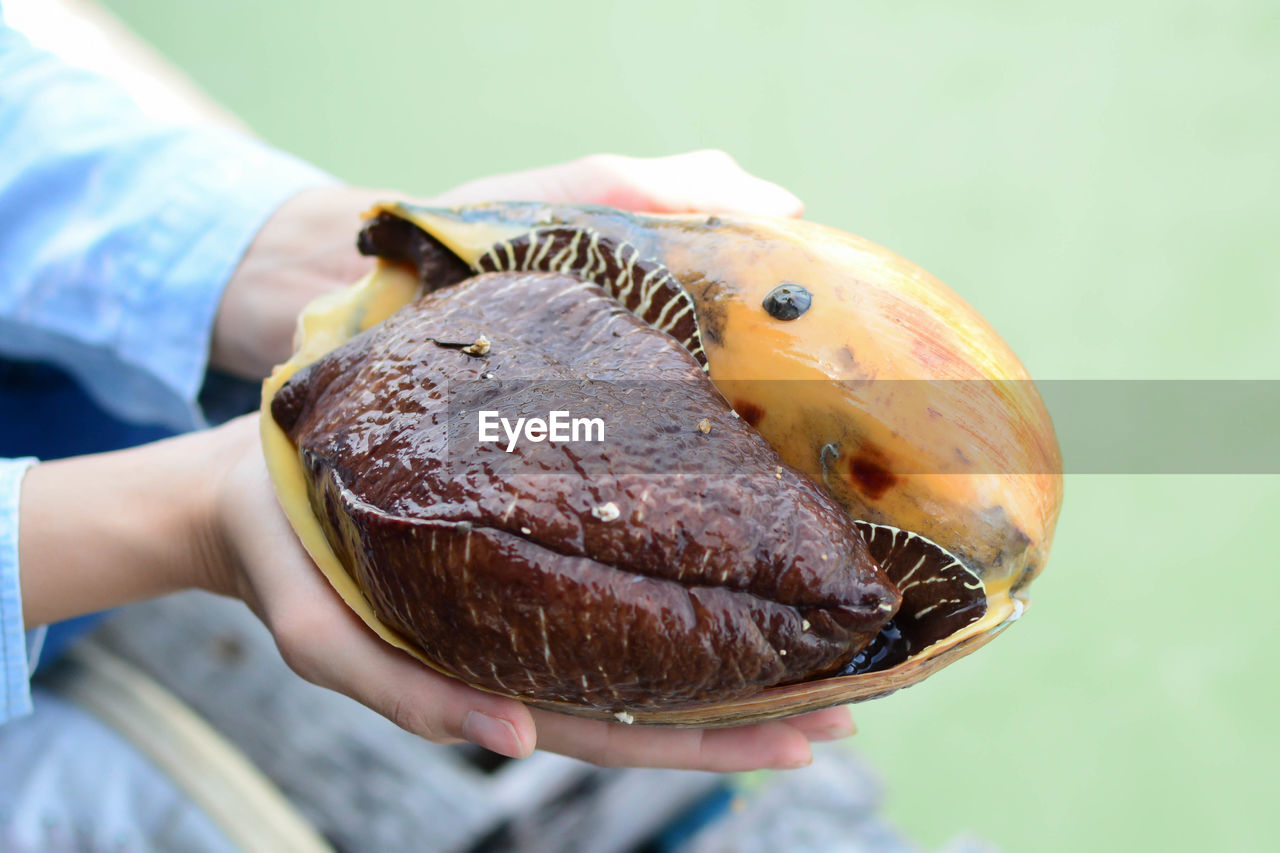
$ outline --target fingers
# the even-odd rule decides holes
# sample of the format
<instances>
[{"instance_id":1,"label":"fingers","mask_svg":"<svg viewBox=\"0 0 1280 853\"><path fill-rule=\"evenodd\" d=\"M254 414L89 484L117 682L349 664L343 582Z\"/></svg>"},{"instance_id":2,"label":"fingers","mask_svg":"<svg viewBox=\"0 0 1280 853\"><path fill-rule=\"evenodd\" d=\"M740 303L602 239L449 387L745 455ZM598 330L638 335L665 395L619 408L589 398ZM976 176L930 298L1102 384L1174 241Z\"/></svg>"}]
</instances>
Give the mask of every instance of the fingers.
<instances>
[{"instance_id":1,"label":"fingers","mask_svg":"<svg viewBox=\"0 0 1280 853\"><path fill-rule=\"evenodd\" d=\"M759 769L788 769L808 765L812 759L808 740L798 729L779 721L734 728L716 729L678 729L629 725L589 720L536 710L532 712L538 728L540 747L604 766L658 767L677 769L694 769L721 772L735 772Z\"/></svg>"},{"instance_id":2,"label":"fingers","mask_svg":"<svg viewBox=\"0 0 1280 853\"><path fill-rule=\"evenodd\" d=\"M530 709L515 700L486 693L439 674L382 641L343 603L305 552L276 503L260 459L255 453L236 485L238 522L231 523L244 576L240 591L271 629L287 663L304 678L354 698L411 732L441 744L465 739L508 757L526 757L536 746L606 766L647 766L727 772L804 766L811 761L809 742L848 736L854 729L848 708L827 709L777 722L714 730L660 728L601 722Z\"/></svg>"},{"instance_id":3,"label":"fingers","mask_svg":"<svg viewBox=\"0 0 1280 853\"><path fill-rule=\"evenodd\" d=\"M479 179L442 194L434 200L442 204L460 204L494 200L536 200L557 203L599 204L633 210L655 212L718 212L762 216L793 217L803 214L803 203L783 187L745 172L730 155L712 149L656 158L635 158L616 155L593 155L572 162L534 170Z\"/></svg>"},{"instance_id":4,"label":"fingers","mask_svg":"<svg viewBox=\"0 0 1280 853\"><path fill-rule=\"evenodd\" d=\"M605 180L593 180L583 191L594 191L599 197L597 203L628 209L675 213L704 211L766 216L793 217L803 214L803 203L794 195L780 186L752 175L741 168L734 159L722 151L706 150L659 158L631 158L606 155L588 159L588 163L603 172Z\"/></svg>"},{"instance_id":5,"label":"fingers","mask_svg":"<svg viewBox=\"0 0 1280 853\"><path fill-rule=\"evenodd\" d=\"M835 707L778 721L734 728L699 730L625 725L577 718L536 710L532 712L538 728L540 747L606 766L644 766L724 772L736 772L760 769L788 769L806 766L812 759L809 742L833 740L851 735L857 731L848 707Z\"/></svg>"},{"instance_id":6,"label":"fingers","mask_svg":"<svg viewBox=\"0 0 1280 853\"><path fill-rule=\"evenodd\" d=\"M301 601L283 615L270 619L283 655L295 671L312 682L348 695L410 732L437 743L470 741L507 757L525 757L533 751L536 735L528 709L517 701L479 691L433 671L374 636L335 596L329 602Z\"/></svg>"},{"instance_id":7,"label":"fingers","mask_svg":"<svg viewBox=\"0 0 1280 853\"><path fill-rule=\"evenodd\" d=\"M810 742L838 740L855 734L857 729L849 709L846 705L808 713L784 719L781 722L794 728L805 736Z\"/></svg>"}]
</instances>

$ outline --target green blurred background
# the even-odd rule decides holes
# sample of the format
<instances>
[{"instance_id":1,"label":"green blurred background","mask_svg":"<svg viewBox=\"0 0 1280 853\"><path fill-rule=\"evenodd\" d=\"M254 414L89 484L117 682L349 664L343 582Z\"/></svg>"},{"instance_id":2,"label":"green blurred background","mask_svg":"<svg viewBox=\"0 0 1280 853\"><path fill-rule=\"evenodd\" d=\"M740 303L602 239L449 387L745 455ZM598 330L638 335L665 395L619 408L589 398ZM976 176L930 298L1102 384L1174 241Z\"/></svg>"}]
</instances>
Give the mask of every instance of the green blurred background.
<instances>
[{"instance_id":1,"label":"green blurred background","mask_svg":"<svg viewBox=\"0 0 1280 853\"><path fill-rule=\"evenodd\" d=\"M862 234L917 261L949 283L993 322L1038 379L1280 378L1280 5L1273 2L1163 2L692 3L686 2L500 3L107 0L106 5L264 138L352 181L428 194L468 178L607 150L646 156L716 146L804 198L811 218ZM1279 476L1070 476L1055 550L1026 619L998 641L915 688L856 709L862 732L855 742L886 778L888 815L930 848L965 830L1012 850L1274 850L1280 729L1276 724Z\"/></svg>"}]
</instances>

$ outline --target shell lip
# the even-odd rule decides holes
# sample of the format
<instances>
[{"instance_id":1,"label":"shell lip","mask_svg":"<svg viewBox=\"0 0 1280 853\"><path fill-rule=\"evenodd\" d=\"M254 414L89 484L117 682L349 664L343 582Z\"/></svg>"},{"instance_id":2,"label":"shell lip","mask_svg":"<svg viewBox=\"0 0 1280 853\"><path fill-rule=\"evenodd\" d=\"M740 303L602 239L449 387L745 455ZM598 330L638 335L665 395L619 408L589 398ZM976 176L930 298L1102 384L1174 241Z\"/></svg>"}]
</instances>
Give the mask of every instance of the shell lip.
<instances>
[{"instance_id":1,"label":"shell lip","mask_svg":"<svg viewBox=\"0 0 1280 853\"><path fill-rule=\"evenodd\" d=\"M709 703L690 708L671 710L628 709L635 724L703 728L729 727L770 720L818 710L840 704L848 704L880 698L920 682L926 676L979 649L1020 618L1028 604L1018 596L1010 596L1010 612L990 627L959 637L944 638L892 668L854 675L834 676L796 684L766 688L748 698L718 703ZM612 712L603 712L564 703L534 701L527 704L547 710L604 720L612 719Z\"/></svg>"}]
</instances>

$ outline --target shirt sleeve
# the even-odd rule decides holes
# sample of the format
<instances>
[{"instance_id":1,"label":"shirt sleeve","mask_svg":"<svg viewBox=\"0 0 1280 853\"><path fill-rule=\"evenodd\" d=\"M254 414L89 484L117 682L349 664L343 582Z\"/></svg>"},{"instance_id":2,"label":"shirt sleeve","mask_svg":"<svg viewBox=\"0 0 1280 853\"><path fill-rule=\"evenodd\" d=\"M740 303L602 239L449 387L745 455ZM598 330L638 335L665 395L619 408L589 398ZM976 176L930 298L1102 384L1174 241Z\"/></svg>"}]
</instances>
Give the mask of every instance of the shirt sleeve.
<instances>
[{"instance_id":1,"label":"shirt sleeve","mask_svg":"<svg viewBox=\"0 0 1280 853\"><path fill-rule=\"evenodd\" d=\"M103 408L121 418L186 430L205 423L197 398L205 382L213 320L224 286L255 233L279 204L303 188L332 181L324 172L250 138L228 131L166 123L146 117L123 91L106 78L71 67L0 23L0 356L55 364L73 375ZM39 636L24 633L18 570L18 498L22 476L34 459L0 460L0 723L30 711L30 653L38 648ZM21 417L23 413L3 411L0 417Z\"/></svg>"},{"instance_id":2,"label":"shirt sleeve","mask_svg":"<svg viewBox=\"0 0 1280 853\"><path fill-rule=\"evenodd\" d=\"M331 181L325 172L236 132L163 123L146 117L116 84L32 47L20 34L0 23L0 216L0 356L52 363L71 373L106 410L123 419L188 429L204 423L197 399L205 379L213 320L224 286L255 233L278 205L303 188Z\"/></svg>"},{"instance_id":3,"label":"shirt sleeve","mask_svg":"<svg viewBox=\"0 0 1280 853\"><path fill-rule=\"evenodd\" d=\"M0 724L31 711L29 677L34 668L33 656L24 634L18 570L18 530L17 517L19 488L22 477L34 460L28 458L16 460L0 460Z\"/></svg>"}]
</instances>

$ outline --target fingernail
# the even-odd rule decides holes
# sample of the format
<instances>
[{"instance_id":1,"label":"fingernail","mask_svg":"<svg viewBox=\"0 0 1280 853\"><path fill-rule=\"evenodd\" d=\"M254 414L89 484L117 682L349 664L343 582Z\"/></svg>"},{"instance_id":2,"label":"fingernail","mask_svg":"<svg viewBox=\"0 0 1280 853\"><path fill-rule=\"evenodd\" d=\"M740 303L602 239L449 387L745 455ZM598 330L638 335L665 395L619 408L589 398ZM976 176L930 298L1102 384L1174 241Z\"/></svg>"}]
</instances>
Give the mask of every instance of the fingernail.
<instances>
[{"instance_id":1,"label":"fingernail","mask_svg":"<svg viewBox=\"0 0 1280 853\"><path fill-rule=\"evenodd\" d=\"M523 757L525 753L521 742L512 723L477 711L470 711L464 720L462 727L462 734L468 740L487 749L505 756L516 758Z\"/></svg>"},{"instance_id":2,"label":"fingernail","mask_svg":"<svg viewBox=\"0 0 1280 853\"><path fill-rule=\"evenodd\" d=\"M802 754L794 754L786 757L778 761L775 765L775 769L797 769L808 766L812 764L812 753L807 750Z\"/></svg>"},{"instance_id":3,"label":"fingernail","mask_svg":"<svg viewBox=\"0 0 1280 853\"><path fill-rule=\"evenodd\" d=\"M804 210L804 204L799 198L781 186L765 181L762 185L756 199L761 212L777 216L800 216Z\"/></svg>"},{"instance_id":4,"label":"fingernail","mask_svg":"<svg viewBox=\"0 0 1280 853\"><path fill-rule=\"evenodd\" d=\"M824 741L839 740L855 734L857 730L852 721L834 724L812 731L809 736L809 740Z\"/></svg>"}]
</instances>

